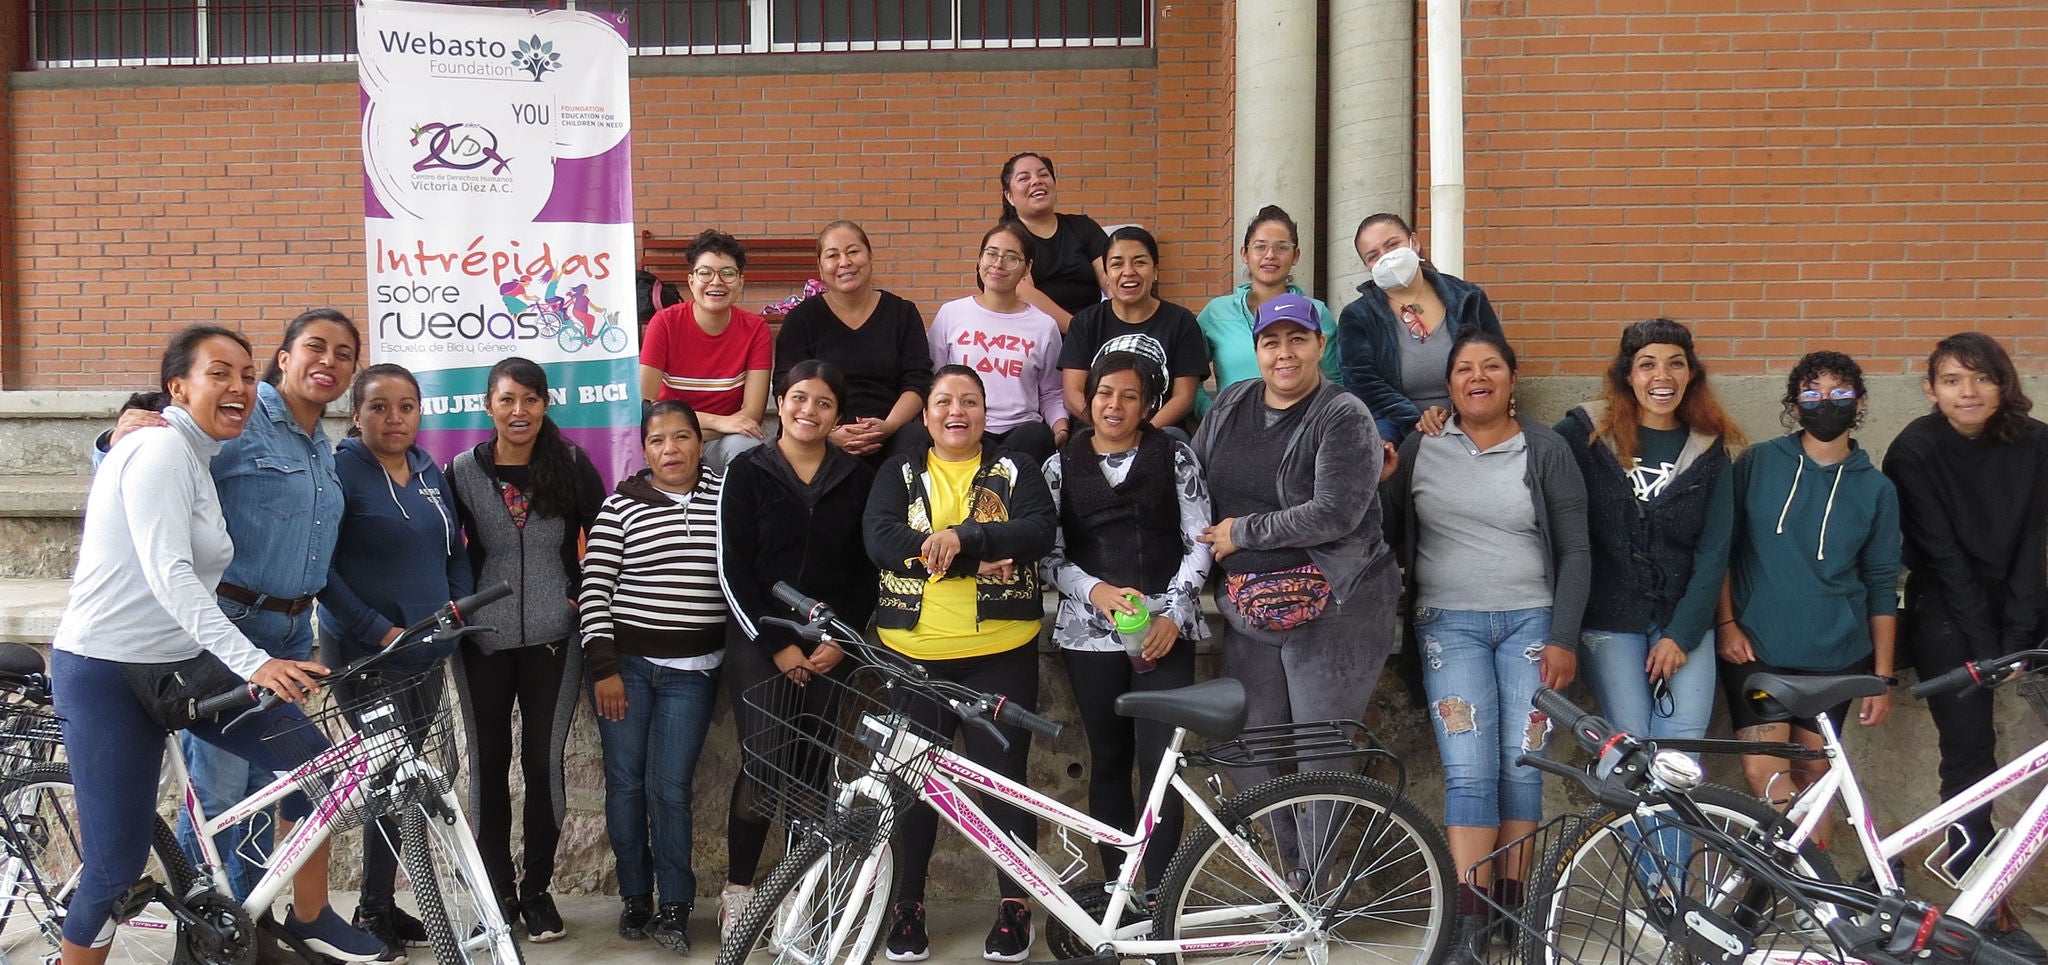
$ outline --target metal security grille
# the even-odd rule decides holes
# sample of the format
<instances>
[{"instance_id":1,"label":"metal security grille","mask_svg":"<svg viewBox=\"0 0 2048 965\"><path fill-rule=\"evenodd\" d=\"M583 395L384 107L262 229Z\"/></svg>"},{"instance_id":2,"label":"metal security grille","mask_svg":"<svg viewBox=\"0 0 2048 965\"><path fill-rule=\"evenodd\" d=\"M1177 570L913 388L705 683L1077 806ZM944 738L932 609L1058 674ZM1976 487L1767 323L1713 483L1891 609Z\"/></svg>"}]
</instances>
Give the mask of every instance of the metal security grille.
<instances>
[{"instance_id":1,"label":"metal security grille","mask_svg":"<svg viewBox=\"0 0 2048 965\"><path fill-rule=\"evenodd\" d=\"M1150 42L1150 0L554 0L546 6L627 13L636 55L834 51L1144 47ZM356 43L355 0L31 0L30 13L34 63L39 68L353 61ZM535 4L485 1L482 5L527 7Z\"/></svg>"}]
</instances>

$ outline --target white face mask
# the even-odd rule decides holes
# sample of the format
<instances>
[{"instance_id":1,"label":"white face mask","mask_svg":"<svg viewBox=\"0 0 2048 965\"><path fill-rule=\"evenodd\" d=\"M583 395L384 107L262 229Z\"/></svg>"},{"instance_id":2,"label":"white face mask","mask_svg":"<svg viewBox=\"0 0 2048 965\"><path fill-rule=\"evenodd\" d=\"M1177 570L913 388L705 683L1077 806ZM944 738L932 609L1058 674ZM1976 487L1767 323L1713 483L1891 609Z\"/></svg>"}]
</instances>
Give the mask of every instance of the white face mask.
<instances>
[{"instance_id":1,"label":"white face mask","mask_svg":"<svg viewBox=\"0 0 2048 965\"><path fill-rule=\"evenodd\" d=\"M1382 290L1395 290L1404 289L1414 282L1419 272L1420 264L1419 254L1412 247L1401 247L1380 256L1371 269L1373 280Z\"/></svg>"}]
</instances>

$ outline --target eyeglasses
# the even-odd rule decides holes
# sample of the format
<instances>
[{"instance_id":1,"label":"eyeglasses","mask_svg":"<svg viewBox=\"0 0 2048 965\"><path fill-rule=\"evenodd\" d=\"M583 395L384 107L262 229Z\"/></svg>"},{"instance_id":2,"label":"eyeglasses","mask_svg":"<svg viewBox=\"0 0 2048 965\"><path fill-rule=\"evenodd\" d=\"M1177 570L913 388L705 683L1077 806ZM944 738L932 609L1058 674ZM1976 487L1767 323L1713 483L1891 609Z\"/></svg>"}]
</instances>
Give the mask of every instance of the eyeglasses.
<instances>
[{"instance_id":1,"label":"eyeglasses","mask_svg":"<svg viewBox=\"0 0 2048 965\"><path fill-rule=\"evenodd\" d=\"M991 248L980 251L980 260L984 263L993 263L1007 269L1013 269L1024 264L1025 259L1022 255L1011 252L1004 252Z\"/></svg>"},{"instance_id":2,"label":"eyeglasses","mask_svg":"<svg viewBox=\"0 0 2048 965\"><path fill-rule=\"evenodd\" d=\"M1858 397L1855 388L1848 386L1839 386L1829 390L1824 396L1820 391L1811 389L1800 392L1796 398L1797 403L1801 409L1811 410L1818 409L1824 402L1839 407L1851 407L1855 405Z\"/></svg>"},{"instance_id":3,"label":"eyeglasses","mask_svg":"<svg viewBox=\"0 0 2048 965\"><path fill-rule=\"evenodd\" d=\"M1263 256L1270 254L1285 256L1292 253L1299 248L1296 244L1289 242L1270 243L1261 241L1248 245L1249 249L1254 255Z\"/></svg>"},{"instance_id":4,"label":"eyeglasses","mask_svg":"<svg viewBox=\"0 0 2048 965\"><path fill-rule=\"evenodd\" d=\"M689 272L692 277L701 282L709 282L715 277L728 283L736 280L741 276L741 271L737 267L727 266L715 270L709 267L698 267Z\"/></svg>"}]
</instances>

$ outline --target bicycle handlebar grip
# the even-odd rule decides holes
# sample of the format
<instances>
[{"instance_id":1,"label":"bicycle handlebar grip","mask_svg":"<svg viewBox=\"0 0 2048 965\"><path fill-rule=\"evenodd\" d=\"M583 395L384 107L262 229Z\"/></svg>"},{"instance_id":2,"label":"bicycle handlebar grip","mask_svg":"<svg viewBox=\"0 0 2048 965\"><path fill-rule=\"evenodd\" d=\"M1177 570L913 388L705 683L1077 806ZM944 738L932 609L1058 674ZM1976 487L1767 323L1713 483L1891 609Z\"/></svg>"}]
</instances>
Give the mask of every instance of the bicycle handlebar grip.
<instances>
[{"instance_id":1,"label":"bicycle handlebar grip","mask_svg":"<svg viewBox=\"0 0 2048 965\"><path fill-rule=\"evenodd\" d=\"M1588 752L1597 753L1612 734L1612 727L1604 720L1585 711L1561 693L1548 688L1540 688L1535 692L1533 703L1536 709L1550 718L1554 725L1571 731Z\"/></svg>"},{"instance_id":2,"label":"bicycle handlebar grip","mask_svg":"<svg viewBox=\"0 0 2048 965\"><path fill-rule=\"evenodd\" d=\"M998 705L995 720L1020 727L1035 734L1049 738L1057 738L1063 730L1063 725L1056 723L1020 706L1004 701Z\"/></svg>"},{"instance_id":3,"label":"bicycle handlebar grip","mask_svg":"<svg viewBox=\"0 0 2048 965\"><path fill-rule=\"evenodd\" d=\"M807 596L786 582L778 581L772 588L772 593L775 598L789 606L803 619L807 621L815 619L820 612L830 612L823 603Z\"/></svg>"},{"instance_id":4,"label":"bicycle handlebar grip","mask_svg":"<svg viewBox=\"0 0 2048 965\"><path fill-rule=\"evenodd\" d=\"M269 692L253 682L245 682L237 688L197 701L194 705L194 715L204 718L216 718L225 713L241 711L255 705L263 694Z\"/></svg>"},{"instance_id":5,"label":"bicycle handlebar grip","mask_svg":"<svg viewBox=\"0 0 2048 965\"><path fill-rule=\"evenodd\" d=\"M510 596L513 592L511 586L502 584L484 589L451 603L450 607L458 618L466 622L474 612L484 606Z\"/></svg>"},{"instance_id":6,"label":"bicycle handlebar grip","mask_svg":"<svg viewBox=\"0 0 2048 965\"><path fill-rule=\"evenodd\" d=\"M1954 691L1978 681L1979 675L1974 662L1966 662L1963 666L1956 668L1932 678L1918 682L1911 687L1910 691L1915 697L1924 698Z\"/></svg>"}]
</instances>

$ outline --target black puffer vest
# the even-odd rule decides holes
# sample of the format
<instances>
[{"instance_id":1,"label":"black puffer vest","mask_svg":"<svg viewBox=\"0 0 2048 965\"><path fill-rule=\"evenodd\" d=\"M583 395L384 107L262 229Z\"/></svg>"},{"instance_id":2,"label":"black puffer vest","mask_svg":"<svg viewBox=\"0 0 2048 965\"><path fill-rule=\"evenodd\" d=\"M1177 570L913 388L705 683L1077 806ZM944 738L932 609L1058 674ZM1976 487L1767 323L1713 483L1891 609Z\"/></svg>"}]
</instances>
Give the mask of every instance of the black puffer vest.
<instances>
[{"instance_id":1,"label":"black puffer vest","mask_svg":"<svg viewBox=\"0 0 2048 965\"><path fill-rule=\"evenodd\" d=\"M1590 439L1595 424L1584 408L1574 408L1560 427L1577 457L1586 481L1592 554L1592 586L1581 628L1633 634L1667 625L1686 590L1715 481L1730 461L1725 442L1717 437L1649 504L1637 499L1632 484L1610 446Z\"/></svg>"},{"instance_id":2,"label":"black puffer vest","mask_svg":"<svg viewBox=\"0 0 2048 965\"><path fill-rule=\"evenodd\" d=\"M1061 524L1067 556L1089 574L1114 585L1132 587L1150 595L1166 591L1177 572L1184 554L1173 465L1173 440L1159 430L1143 428L1134 462L1123 483L1111 488L1100 469L1100 456L1091 448L1092 428L1076 433L1061 450L1062 483Z\"/></svg>"}]
</instances>

